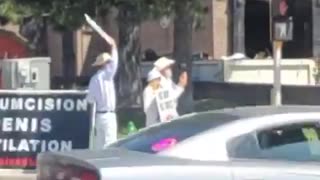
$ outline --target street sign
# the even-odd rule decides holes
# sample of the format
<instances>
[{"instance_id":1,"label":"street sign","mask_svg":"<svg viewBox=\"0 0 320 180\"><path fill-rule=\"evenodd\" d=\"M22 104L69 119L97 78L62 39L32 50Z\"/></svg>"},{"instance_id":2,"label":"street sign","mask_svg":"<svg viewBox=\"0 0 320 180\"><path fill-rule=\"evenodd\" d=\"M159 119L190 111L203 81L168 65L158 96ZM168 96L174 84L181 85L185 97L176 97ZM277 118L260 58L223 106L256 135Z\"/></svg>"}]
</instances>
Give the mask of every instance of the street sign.
<instances>
[{"instance_id":1,"label":"street sign","mask_svg":"<svg viewBox=\"0 0 320 180\"><path fill-rule=\"evenodd\" d=\"M272 41L289 41L293 40L293 17L289 15L291 10L290 3L289 5L290 0L271 0L271 6L270 4L271 14L271 33Z\"/></svg>"},{"instance_id":2,"label":"street sign","mask_svg":"<svg viewBox=\"0 0 320 180\"><path fill-rule=\"evenodd\" d=\"M292 9L290 5L294 1L290 0L270 0L270 5L271 35L271 41L273 42L273 46L274 72L273 74L274 78L273 87L271 95L271 101L273 105L278 106L282 104L281 99L282 101L281 86L281 66L282 52L283 42L289 41L293 40L293 18L291 15Z\"/></svg>"},{"instance_id":3,"label":"street sign","mask_svg":"<svg viewBox=\"0 0 320 180\"><path fill-rule=\"evenodd\" d=\"M279 19L280 20L274 19L273 22L273 40L276 41L289 41L293 40L293 24L292 17L290 17L288 18L283 20Z\"/></svg>"}]
</instances>

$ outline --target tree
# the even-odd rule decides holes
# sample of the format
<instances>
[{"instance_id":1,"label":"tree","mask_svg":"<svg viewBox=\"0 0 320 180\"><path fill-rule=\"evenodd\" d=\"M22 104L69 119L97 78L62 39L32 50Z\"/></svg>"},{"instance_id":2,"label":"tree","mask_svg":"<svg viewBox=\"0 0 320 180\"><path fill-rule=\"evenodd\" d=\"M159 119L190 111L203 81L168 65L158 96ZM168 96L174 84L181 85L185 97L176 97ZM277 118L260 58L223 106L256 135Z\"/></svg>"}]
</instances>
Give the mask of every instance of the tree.
<instances>
[{"instance_id":1,"label":"tree","mask_svg":"<svg viewBox=\"0 0 320 180\"><path fill-rule=\"evenodd\" d=\"M202 0L166 0L156 1L156 0L150 5L156 8L151 8L151 14L153 18L158 18L165 15L168 16L173 16L174 20L174 39L173 58L177 61L177 65L175 76L179 76L182 70L187 70L189 77L189 82L184 94L180 99L179 111L181 115L182 114L189 113L193 111L193 102L192 79L192 38L193 30L196 29L201 28L203 24L202 23L203 16L207 13L208 9L209 8L205 7Z\"/></svg>"},{"instance_id":2,"label":"tree","mask_svg":"<svg viewBox=\"0 0 320 180\"><path fill-rule=\"evenodd\" d=\"M189 75L189 79L188 85L182 98L180 98L179 108L180 114L189 113L193 111L193 99L192 74L192 36L194 28L199 28L202 24L202 19L203 15L207 12L207 8L203 6L200 0L181 0L175 1L174 8L174 14L175 12L174 21L174 48L173 53L174 59L176 59L181 66L185 68Z\"/></svg>"},{"instance_id":3,"label":"tree","mask_svg":"<svg viewBox=\"0 0 320 180\"><path fill-rule=\"evenodd\" d=\"M73 1L69 0L63 1L56 0L44 2L37 0L33 5L32 3L33 7L37 7L42 10L39 14L44 14L46 13L48 17L48 21L57 31L61 32L62 36L62 54L63 70L64 80L68 80L65 84L65 88L71 88L72 83L75 79L76 69L76 65L75 61L76 59L74 49L74 39L73 32L77 29L83 25L83 14L86 13L95 15L95 5L94 1L85 0Z\"/></svg>"},{"instance_id":4,"label":"tree","mask_svg":"<svg viewBox=\"0 0 320 180\"><path fill-rule=\"evenodd\" d=\"M120 64L117 78L117 82L119 102L120 107L124 106L128 106L139 103L139 97L141 97L141 92L142 88L141 83L141 79L139 66L141 57L140 54L140 39L139 35L140 31L140 24L142 20L141 16L137 10L140 5L137 1L126 1L128 2L115 1L114 5L117 7L118 11L117 19L119 32L119 52Z\"/></svg>"},{"instance_id":5,"label":"tree","mask_svg":"<svg viewBox=\"0 0 320 180\"><path fill-rule=\"evenodd\" d=\"M57 0L48 1L36 0L25 1L23 0L12 0L18 5L31 10L30 17L26 22L22 24L21 33L27 37L33 46L41 53L38 54L43 54L47 53L45 49L41 50L42 47L46 47L46 28L47 23L62 34L62 50L63 58L62 56L64 81L66 81L65 86L66 88L70 88L70 82L74 81L75 69L75 57L74 46L73 31L77 29L82 25L84 21L83 14L87 13L91 15L95 13L95 1L85 0L74 1L70 0L63 1Z\"/></svg>"},{"instance_id":6,"label":"tree","mask_svg":"<svg viewBox=\"0 0 320 180\"><path fill-rule=\"evenodd\" d=\"M192 32L194 23L201 22L201 18L205 11L203 5L201 4L201 0L123 0L112 0L108 6L115 6L118 10L117 20L119 29L119 36L120 60L121 64L118 75L118 91L122 101L120 100L124 106L132 104L138 101L137 97L140 97L141 90L141 86L139 66L141 57L140 54L140 41L139 32L141 23L147 19L157 19L163 16L169 16L173 15L175 17L174 46L174 57L179 63L182 62L187 64L189 74L191 75L191 69L192 65L191 61L192 45ZM190 78L188 87L186 93L188 101L189 107L183 107L183 113L192 111L192 91L191 78Z\"/></svg>"},{"instance_id":7,"label":"tree","mask_svg":"<svg viewBox=\"0 0 320 180\"><path fill-rule=\"evenodd\" d=\"M15 23L19 23L24 19L22 18L32 14L32 10L31 9L20 4L13 0L0 0L0 23L1 25L5 25L10 21Z\"/></svg>"},{"instance_id":8,"label":"tree","mask_svg":"<svg viewBox=\"0 0 320 180\"><path fill-rule=\"evenodd\" d=\"M0 24L1 26L5 25L10 22L12 22L20 25L20 34L29 41L28 42L29 49L33 52L34 55L47 55L47 51L46 46L47 46L46 39L45 34L46 36L46 28L45 23L42 18L33 18L35 12L33 7L24 4L14 0L0 0Z\"/></svg>"},{"instance_id":9,"label":"tree","mask_svg":"<svg viewBox=\"0 0 320 180\"><path fill-rule=\"evenodd\" d=\"M141 53L140 40L140 26L143 21L150 18L158 18L161 14L168 13L170 10L171 4L166 0L162 1L154 0L114 0L107 4L107 7L114 6L118 10L117 19L119 31L119 36L120 64L116 83L117 82L119 102L120 107L133 105L139 103L141 99L142 85L141 81L140 68Z\"/></svg>"}]
</instances>

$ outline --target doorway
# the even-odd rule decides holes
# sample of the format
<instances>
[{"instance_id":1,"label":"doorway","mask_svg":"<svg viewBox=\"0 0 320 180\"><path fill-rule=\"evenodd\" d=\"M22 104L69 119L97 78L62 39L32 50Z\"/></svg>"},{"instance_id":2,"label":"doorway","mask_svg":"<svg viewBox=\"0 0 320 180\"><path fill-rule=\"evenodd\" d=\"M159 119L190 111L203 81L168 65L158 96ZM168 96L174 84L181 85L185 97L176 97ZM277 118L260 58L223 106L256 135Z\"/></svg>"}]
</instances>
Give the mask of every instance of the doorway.
<instances>
[{"instance_id":1,"label":"doorway","mask_svg":"<svg viewBox=\"0 0 320 180\"><path fill-rule=\"evenodd\" d=\"M270 41L270 17L269 0L246 0L245 7L245 47L246 55L251 58L265 56L272 56L272 45ZM313 49L312 22L312 0L288 0L289 9L289 13L293 18L294 25L293 30L293 41L288 42L284 43L283 52L283 58L309 58L313 56Z\"/></svg>"},{"instance_id":2,"label":"doorway","mask_svg":"<svg viewBox=\"0 0 320 180\"><path fill-rule=\"evenodd\" d=\"M269 5L268 1L252 0L246 0L245 11L245 47L246 55L251 58L253 58L257 55L263 53L264 53L265 56L270 55L272 51L272 47L270 41L270 34L269 11Z\"/></svg>"}]
</instances>

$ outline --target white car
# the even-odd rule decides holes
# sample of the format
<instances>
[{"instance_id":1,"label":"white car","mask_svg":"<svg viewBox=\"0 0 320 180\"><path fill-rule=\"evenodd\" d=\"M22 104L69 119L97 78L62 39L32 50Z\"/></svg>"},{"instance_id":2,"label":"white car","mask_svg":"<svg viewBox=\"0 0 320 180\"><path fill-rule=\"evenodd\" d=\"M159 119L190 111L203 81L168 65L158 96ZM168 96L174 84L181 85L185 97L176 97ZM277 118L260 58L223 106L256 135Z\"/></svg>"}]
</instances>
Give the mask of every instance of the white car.
<instances>
[{"instance_id":1,"label":"white car","mask_svg":"<svg viewBox=\"0 0 320 180\"><path fill-rule=\"evenodd\" d=\"M43 180L49 180L57 178L64 179L78 178L82 177L82 172L88 172L92 180L130 180L134 179L145 180L171 180L175 179L196 180L209 180L213 179L230 180L282 180L286 179L295 180L309 180L320 179L320 139L320 107L302 106L286 106L276 107L266 106L264 107L247 107L219 110L188 115L171 122L161 124L145 129L134 135L119 141L103 151L92 151L86 150L63 153L44 153L39 156L38 163L38 179Z\"/></svg>"}]
</instances>

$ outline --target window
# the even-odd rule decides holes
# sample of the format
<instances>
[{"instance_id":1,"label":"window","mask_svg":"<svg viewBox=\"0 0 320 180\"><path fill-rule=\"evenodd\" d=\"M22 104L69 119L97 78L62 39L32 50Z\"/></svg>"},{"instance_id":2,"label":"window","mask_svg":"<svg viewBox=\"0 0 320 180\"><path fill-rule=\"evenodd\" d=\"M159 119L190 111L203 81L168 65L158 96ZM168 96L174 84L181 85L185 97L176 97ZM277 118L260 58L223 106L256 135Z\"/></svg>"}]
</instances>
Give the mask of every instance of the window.
<instances>
[{"instance_id":1,"label":"window","mask_svg":"<svg viewBox=\"0 0 320 180\"><path fill-rule=\"evenodd\" d=\"M236 138L228 143L229 147L228 151L230 156L236 158L251 158L274 159L284 160L301 161L320 161L320 123L307 123L303 124L296 124L270 129L257 132L256 138L252 133L252 136L246 135L247 138ZM247 151L251 153L242 153ZM234 144L233 146L230 144Z\"/></svg>"},{"instance_id":2,"label":"window","mask_svg":"<svg viewBox=\"0 0 320 180\"><path fill-rule=\"evenodd\" d=\"M257 155L259 151L259 146L258 148L257 142L254 136L254 134L246 134L235 138L227 143L227 150L230 157L239 158L257 158Z\"/></svg>"}]
</instances>

